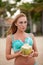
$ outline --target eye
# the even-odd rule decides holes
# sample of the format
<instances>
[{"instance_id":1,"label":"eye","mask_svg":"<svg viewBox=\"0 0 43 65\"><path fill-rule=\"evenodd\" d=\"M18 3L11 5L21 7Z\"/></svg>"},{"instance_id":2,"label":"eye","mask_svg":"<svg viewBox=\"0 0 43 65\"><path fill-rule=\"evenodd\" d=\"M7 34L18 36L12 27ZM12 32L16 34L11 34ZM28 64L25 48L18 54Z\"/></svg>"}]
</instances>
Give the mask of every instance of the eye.
<instances>
[{"instance_id":1,"label":"eye","mask_svg":"<svg viewBox=\"0 0 43 65\"><path fill-rule=\"evenodd\" d=\"M24 23L27 23L27 21L24 21Z\"/></svg>"},{"instance_id":2,"label":"eye","mask_svg":"<svg viewBox=\"0 0 43 65\"><path fill-rule=\"evenodd\" d=\"M21 22L18 23L23 24L22 20Z\"/></svg>"},{"instance_id":3,"label":"eye","mask_svg":"<svg viewBox=\"0 0 43 65\"><path fill-rule=\"evenodd\" d=\"M18 23L23 24L23 22L26 23L28 22L26 21L21 21Z\"/></svg>"}]
</instances>

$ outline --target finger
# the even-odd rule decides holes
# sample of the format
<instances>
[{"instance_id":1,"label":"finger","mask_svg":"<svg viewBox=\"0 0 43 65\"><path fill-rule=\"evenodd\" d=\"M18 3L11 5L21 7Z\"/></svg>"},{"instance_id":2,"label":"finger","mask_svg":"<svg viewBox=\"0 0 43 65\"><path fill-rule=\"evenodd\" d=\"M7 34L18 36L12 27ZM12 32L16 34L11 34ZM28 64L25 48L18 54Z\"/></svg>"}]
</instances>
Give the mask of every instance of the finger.
<instances>
[{"instance_id":1,"label":"finger","mask_svg":"<svg viewBox=\"0 0 43 65\"><path fill-rule=\"evenodd\" d=\"M34 52L34 50L31 51Z\"/></svg>"},{"instance_id":2,"label":"finger","mask_svg":"<svg viewBox=\"0 0 43 65\"><path fill-rule=\"evenodd\" d=\"M26 57L29 55L25 55L21 54L21 56Z\"/></svg>"},{"instance_id":3,"label":"finger","mask_svg":"<svg viewBox=\"0 0 43 65\"><path fill-rule=\"evenodd\" d=\"M21 53L22 53L22 51L18 51Z\"/></svg>"},{"instance_id":4,"label":"finger","mask_svg":"<svg viewBox=\"0 0 43 65\"><path fill-rule=\"evenodd\" d=\"M33 54L35 53L31 53L30 56L33 57Z\"/></svg>"}]
</instances>

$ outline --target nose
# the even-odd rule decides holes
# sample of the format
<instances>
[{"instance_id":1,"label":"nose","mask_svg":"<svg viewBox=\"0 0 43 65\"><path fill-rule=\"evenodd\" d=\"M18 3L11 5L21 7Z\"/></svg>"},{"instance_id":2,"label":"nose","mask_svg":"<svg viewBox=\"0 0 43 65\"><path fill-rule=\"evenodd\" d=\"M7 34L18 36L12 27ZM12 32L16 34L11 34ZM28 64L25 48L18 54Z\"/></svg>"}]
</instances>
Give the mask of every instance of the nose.
<instances>
[{"instance_id":1,"label":"nose","mask_svg":"<svg viewBox=\"0 0 43 65\"><path fill-rule=\"evenodd\" d=\"M25 27L25 26L28 24L24 23L21 25Z\"/></svg>"},{"instance_id":2,"label":"nose","mask_svg":"<svg viewBox=\"0 0 43 65\"><path fill-rule=\"evenodd\" d=\"M24 24L23 23L22 28L25 28L27 26Z\"/></svg>"},{"instance_id":3,"label":"nose","mask_svg":"<svg viewBox=\"0 0 43 65\"><path fill-rule=\"evenodd\" d=\"M22 26L25 27L25 24L23 22Z\"/></svg>"}]
</instances>

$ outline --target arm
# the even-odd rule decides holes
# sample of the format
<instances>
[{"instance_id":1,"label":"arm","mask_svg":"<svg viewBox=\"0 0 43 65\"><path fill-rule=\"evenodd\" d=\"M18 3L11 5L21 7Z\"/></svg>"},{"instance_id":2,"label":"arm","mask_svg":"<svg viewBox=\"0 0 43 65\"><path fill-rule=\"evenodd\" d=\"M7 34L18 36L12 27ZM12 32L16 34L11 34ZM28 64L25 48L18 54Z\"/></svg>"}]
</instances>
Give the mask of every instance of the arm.
<instances>
[{"instance_id":1,"label":"arm","mask_svg":"<svg viewBox=\"0 0 43 65\"><path fill-rule=\"evenodd\" d=\"M36 41L34 35L32 33L33 43L33 48L34 52L33 57L37 57L38 55L38 51L36 45Z\"/></svg>"},{"instance_id":2,"label":"arm","mask_svg":"<svg viewBox=\"0 0 43 65\"><path fill-rule=\"evenodd\" d=\"M13 59L19 56L21 52L22 51L16 52L18 53L11 54L11 48L12 42L10 36L11 35L7 36L6 41L6 59L8 60Z\"/></svg>"}]
</instances>

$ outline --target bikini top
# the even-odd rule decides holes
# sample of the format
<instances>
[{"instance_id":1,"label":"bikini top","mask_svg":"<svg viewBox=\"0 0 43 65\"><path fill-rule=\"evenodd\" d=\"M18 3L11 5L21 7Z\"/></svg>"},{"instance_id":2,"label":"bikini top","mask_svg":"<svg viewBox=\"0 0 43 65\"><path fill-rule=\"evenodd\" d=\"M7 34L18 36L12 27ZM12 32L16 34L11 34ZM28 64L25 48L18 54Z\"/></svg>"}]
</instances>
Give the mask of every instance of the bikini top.
<instances>
[{"instance_id":1,"label":"bikini top","mask_svg":"<svg viewBox=\"0 0 43 65\"><path fill-rule=\"evenodd\" d=\"M14 35L11 35L12 41L12 48L14 52L20 51L21 47L22 46L26 43L30 45L31 47L33 44L33 40L31 36L30 38L30 36L25 38L24 42L21 40L16 40L14 39Z\"/></svg>"}]
</instances>

